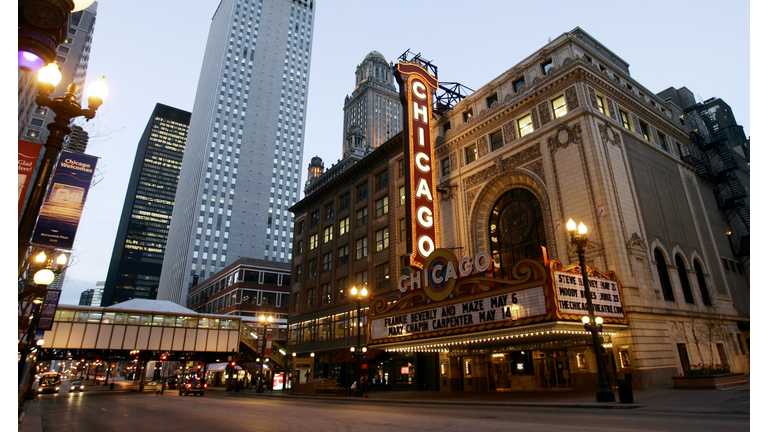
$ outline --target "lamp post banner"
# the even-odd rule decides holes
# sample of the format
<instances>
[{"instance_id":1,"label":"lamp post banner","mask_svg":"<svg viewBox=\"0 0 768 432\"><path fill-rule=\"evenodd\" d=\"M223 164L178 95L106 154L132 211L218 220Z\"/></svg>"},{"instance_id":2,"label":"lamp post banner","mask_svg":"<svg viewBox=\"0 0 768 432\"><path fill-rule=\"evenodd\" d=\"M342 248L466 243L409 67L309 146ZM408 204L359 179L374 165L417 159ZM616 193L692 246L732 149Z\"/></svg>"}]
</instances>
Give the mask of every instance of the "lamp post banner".
<instances>
[{"instance_id":1,"label":"lamp post banner","mask_svg":"<svg viewBox=\"0 0 768 432\"><path fill-rule=\"evenodd\" d=\"M21 215L24 201L28 187L31 182L33 172L43 144L28 141L18 140L18 217L22 216Z\"/></svg>"},{"instance_id":2,"label":"lamp post banner","mask_svg":"<svg viewBox=\"0 0 768 432\"><path fill-rule=\"evenodd\" d=\"M90 155L65 150L61 152L59 161L54 171L47 194L42 206L32 240L33 244L45 247L54 247L58 249L72 249L79 222L98 158Z\"/></svg>"},{"instance_id":3,"label":"lamp post banner","mask_svg":"<svg viewBox=\"0 0 768 432\"><path fill-rule=\"evenodd\" d=\"M61 291L52 289L47 291L41 308L40 317L37 328L38 331L43 330L51 330L52 328L53 321L60 297Z\"/></svg>"}]
</instances>

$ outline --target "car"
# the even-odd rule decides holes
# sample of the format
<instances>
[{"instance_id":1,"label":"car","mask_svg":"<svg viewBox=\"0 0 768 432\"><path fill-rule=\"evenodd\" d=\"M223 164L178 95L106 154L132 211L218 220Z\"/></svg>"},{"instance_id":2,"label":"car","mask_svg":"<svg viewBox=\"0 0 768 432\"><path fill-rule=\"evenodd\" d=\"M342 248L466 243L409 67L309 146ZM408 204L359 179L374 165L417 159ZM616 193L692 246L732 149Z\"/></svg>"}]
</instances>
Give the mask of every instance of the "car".
<instances>
[{"instance_id":1,"label":"car","mask_svg":"<svg viewBox=\"0 0 768 432\"><path fill-rule=\"evenodd\" d=\"M98 381L102 382L106 380L106 376L98 376L94 379L96 379L96 381Z\"/></svg>"},{"instance_id":2,"label":"car","mask_svg":"<svg viewBox=\"0 0 768 432\"><path fill-rule=\"evenodd\" d=\"M166 389L177 389L178 387L178 380L174 377L170 377L165 380Z\"/></svg>"},{"instance_id":3,"label":"car","mask_svg":"<svg viewBox=\"0 0 768 432\"><path fill-rule=\"evenodd\" d=\"M179 390L179 396L185 396L191 394L195 395L199 394L203 397L206 387L207 389L207 383L205 384L195 378L192 378L183 383Z\"/></svg>"},{"instance_id":4,"label":"car","mask_svg":"<svg viewBox=\"0 0 768 432\"><path fill-rule=\"evenodd\" d=\"M84 391L84 386L82 382L83 381L72 381L70 384L70 393L73 392L79 391L80 392Z\"/></svg>"}]
</instances>

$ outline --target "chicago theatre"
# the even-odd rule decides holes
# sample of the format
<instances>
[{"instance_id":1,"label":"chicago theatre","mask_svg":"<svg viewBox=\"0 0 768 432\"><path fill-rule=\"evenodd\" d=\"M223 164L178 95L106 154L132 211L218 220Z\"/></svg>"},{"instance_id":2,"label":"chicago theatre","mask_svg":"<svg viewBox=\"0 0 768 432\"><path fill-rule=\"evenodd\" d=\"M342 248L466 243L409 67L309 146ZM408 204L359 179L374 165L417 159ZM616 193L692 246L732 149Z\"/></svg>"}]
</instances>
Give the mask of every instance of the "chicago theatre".
<instances>
[{"instance_id":1,"label":"chicago theatre","mask_svg":"<svg viewBox=\"0 0 768 432\"><path fill-rule=\"evenodd\" d=\"M598 357L603 360L610 385L631 377L634 389L665 386L695 364L727 364L731 371L749 373L749 143L727 104L718 98L698 102L686 87L653 93L631 77L628 63L578 27L563 34L468 96L440 85L436 66L406 53L391 69L401 88L403 130L375 148L358 139L349 145L361 149L325 171L319 158L312 161L304 199L294 205L295 223L288 350L294 354L294 378L329 378L347 388L364 373L372 390L504 391L509 390L592 390L598 388ZM598 346L581 322L587 311L582 270L587 273L595 314L602 322ZM583 270L566 224L571 218L588 229ZM350 294L352 287L369 292L363 299Z\"/></svg>"}]
</instances>

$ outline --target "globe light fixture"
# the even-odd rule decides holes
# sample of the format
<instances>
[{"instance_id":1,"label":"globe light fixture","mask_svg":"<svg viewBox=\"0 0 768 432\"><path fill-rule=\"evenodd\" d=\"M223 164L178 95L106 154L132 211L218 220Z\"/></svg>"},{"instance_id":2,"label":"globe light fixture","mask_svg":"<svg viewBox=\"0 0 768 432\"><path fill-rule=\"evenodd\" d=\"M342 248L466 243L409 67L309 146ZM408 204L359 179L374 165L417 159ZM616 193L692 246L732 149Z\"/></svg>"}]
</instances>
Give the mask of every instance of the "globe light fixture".
<instances>
[{"instance_id":1,"label":"globe light fixture","mask_svg":"<svg viewBox=\"0 0 768 432\"><path fill-rule=\"evenodd\" d=\"M53 271L49 269L41 269L35 273L33 280L34 280L35 284L47 286L54 282L55 276Z\"/></svg>"}]
</instances>

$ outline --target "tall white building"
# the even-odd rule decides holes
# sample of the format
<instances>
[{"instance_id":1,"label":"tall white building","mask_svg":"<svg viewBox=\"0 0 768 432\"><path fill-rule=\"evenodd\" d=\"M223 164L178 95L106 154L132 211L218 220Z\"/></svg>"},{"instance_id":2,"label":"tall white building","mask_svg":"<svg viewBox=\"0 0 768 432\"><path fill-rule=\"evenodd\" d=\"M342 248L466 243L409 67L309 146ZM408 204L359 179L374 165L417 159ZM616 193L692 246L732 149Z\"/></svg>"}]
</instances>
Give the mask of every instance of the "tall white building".
<instances>
[{"instance_id":1,"label":"tall white building","mask_svg":"<svg viewBox=\"0 0 768 432\"><path fill-rule=\"evenodd\" d=\"M191 118L189 132L158 290L158 299L185 304L189 287L242 257L289 262L292 254L293 216L287 209L298 200L303 144L315 0L222 0L213 16Z\"/></svg>"}]
</instances>

